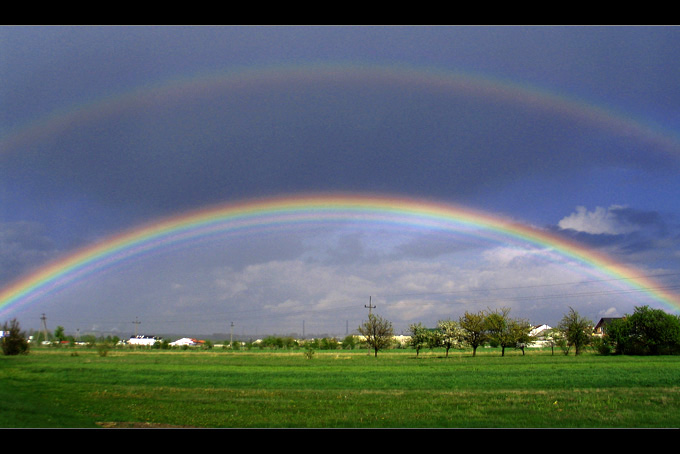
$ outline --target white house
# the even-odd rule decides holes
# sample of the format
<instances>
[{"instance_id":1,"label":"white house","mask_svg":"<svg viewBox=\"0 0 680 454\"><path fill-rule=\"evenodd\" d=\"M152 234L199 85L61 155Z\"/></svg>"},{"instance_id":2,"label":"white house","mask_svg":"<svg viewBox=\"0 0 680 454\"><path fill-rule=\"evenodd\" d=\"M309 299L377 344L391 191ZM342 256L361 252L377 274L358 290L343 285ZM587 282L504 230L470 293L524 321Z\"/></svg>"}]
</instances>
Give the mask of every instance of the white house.
<instances>
[{"instance_id":1,"label":"white house","mask_svg":"<svg viewBox=\"0 0 680 454\"><path fill-rule=\"evenodd\" d=\"M552 329L549 325L545 324L540 324L542 325L537 325L532 327L532 329L529 334L537 339L534 342L526 346L531 347L543 347L549 344L548 343L545 338L545 336L548 332L548 331Z\"/></svg>"},{"instance_id":2,"label":"white house","mask_svg":"<svg viewBox=\"0 0 680 454\"><path fill-rule=\"evenodd\" d=\"M153 336L145 336L139 335L131 337L128 341L128 344L132 345L153 346L156 342L160 342L161 340L160 338Z\"/></svg>"},{"instance_id":3,"label":"white house","mask_svg":"<svg viewBox=\"0 0 680 454\"><path fill-rule=\"evenodd\" d=\"M533 336L539 337L544 334L545 331L552 329L549 325L545 324L541 324L543 325L539 325L533 326L531 332L530 330L530 335Z\"/></svg>"},{"instance_id":4,"label":"white house","mask_svg":"<svg viewBox=\"0 0 680 454\"><path fill-rule=\"evenodd\" d=\"M199 343L196 339L188 338L182 338L168 344L171 346L192 346L199 345Z\"/></svg>"}]
</instances>

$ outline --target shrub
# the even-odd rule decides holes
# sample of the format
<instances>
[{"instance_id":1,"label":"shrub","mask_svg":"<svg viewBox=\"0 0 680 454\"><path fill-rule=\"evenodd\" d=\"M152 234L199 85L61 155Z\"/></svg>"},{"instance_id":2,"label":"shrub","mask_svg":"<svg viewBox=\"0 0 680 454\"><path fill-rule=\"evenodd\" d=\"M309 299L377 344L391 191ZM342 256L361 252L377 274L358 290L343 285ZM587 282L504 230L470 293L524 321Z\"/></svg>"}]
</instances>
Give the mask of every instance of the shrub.
<instances>
[{"instance_id":1,"label":"shrub","mask_svg":"<svg viewBox=\"0 0 680 454\"><path fill-rule=\"evenodd\" d=\"M0 339L0 342L2 346L3 355L10 355L27 354L29 351L29 344L26 338L25 333L21 331L19 323L16 319L12 319L9 323L5 322L2 328L3 332L8 333Z\"/></svg>"}]
</instances>

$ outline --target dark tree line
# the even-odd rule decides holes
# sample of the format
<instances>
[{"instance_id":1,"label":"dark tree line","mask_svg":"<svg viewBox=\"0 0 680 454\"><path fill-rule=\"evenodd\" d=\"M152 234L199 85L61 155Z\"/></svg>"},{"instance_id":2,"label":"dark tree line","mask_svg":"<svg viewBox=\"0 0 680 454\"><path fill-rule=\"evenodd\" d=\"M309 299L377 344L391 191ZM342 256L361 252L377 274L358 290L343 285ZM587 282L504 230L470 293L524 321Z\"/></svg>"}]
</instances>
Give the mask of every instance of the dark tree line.
<instances>
[{"instance_id":1,"label":"dark tree line","mask_svg":"<svg viewBox=\"0 0 680 454\"><path fill-rule=\"evenodd\" d=\"M606 354L650 355L673 354L680 354L680 316L672 315L658 309L652 309L647 306L636 307L633 314L626 315L622 318L613 320L606 326L604 336L595 344L599 351Z\"/></svg>"}]
</instances>

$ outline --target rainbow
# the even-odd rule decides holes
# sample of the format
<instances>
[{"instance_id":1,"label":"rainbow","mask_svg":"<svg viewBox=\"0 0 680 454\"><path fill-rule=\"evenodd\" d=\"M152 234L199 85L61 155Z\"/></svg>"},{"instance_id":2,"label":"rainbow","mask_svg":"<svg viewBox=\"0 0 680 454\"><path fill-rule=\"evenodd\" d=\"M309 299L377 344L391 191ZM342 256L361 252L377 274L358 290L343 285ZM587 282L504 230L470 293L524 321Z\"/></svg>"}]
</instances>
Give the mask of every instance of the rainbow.
<instances>
[{"instance_id":1,"label":"rainbow","mask_svg":"<svg viewBox=\"0 0 680 454\"><path fill-rule=\"evenodd\" d=\"M189 242L217 234L255 231L259 229L304 224L348 221L397 223L405 227L438 229L454 232L473 232L477 230L554 251L568 259L593 268L613 278L622 280L634 290L642 291L676 311L680 308L680 296L672 293L638 271L587 248L543 230L509 219L459 206L427 200L413 199L403 197L363 194L334 193L288 196L249 200L209 207L163 219L116 235L66 256L17 281L0 291L0 313L4 314L92 274L150 251L171 248L182 242Z\"/></svg>"},{"instance_id":2,"label":"rainbow","mask_svg":"<svg viewBox=\"0 0 680 454\"><path fill-rule=\"evenodd\" d=\"M456 93L520 105L564 116L621 136L634 138L676 155L680 152L680 138L676 133L646 119L637 118L584 100L550 91L539 87L477 73L411 66L350 63L321 63L315 64L278 65L196 73L185 77L174 77L139 86L66 108L3 132L0 141L0 156L47 138L85 122L163 101L190 99L226 90L234 92L272 87L286 87L290 84L335 83L363 86L373 83L385 86L415 88L445 93Z\"/></svg>"}]
</instances>

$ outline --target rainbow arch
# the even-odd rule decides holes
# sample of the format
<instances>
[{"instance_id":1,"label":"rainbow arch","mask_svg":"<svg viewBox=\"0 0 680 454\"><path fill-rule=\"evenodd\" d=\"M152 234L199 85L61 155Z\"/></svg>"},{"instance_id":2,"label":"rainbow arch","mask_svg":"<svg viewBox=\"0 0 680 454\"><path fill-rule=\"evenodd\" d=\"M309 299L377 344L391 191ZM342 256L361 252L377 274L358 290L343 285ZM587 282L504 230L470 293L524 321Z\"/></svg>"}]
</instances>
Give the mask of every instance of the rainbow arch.
<instances>
[{"instance_id":1,"label":"rainbow arch","mask_svg":"<svg viewBox=\"0 0 680 454\"><path fill-rule=\"evenodd\" d=\"M309 63L240 68L229 70L205 72L173 77L107 95L97 99L57 110L47 115L4 132L0 140L0 156L84 122L162 100L208 95L219 90L242 90L281 86L281 84L321 82L355 84L359 86L372 82L440 91L446 93L459 93L528 106L572 118L617 134L653 144L677 156L680 151L680 138L675 131L663 128L647 119L637 118L628 113L618 112L597 103L565 95L536 86L477 73L393 64L338 63Z\"/></svg>"},{"instance_id":2,"label":"rainbow arch","mask_svg":"<svg viewBox=\"0 0 680 454\"><path fill-rule=\"evenodd\" d=\"M669 291L637 270L583 246L550 233L513 220L459 206L431 201L401 197L364 194L333 193L264 198L212 206L163 219L116 235L66 256L13 283L0 291L0 314L4 315L17 308L35 301L74 282L101 271L113 264L119 264L150 251L175 247L178 243L197 240L218 233L248 231L278 226L345 221L388 222L413 227L425 227L457 232L479 230L552 250L565 257L598 270L611 277L623 280L634 289L641 291L676 311L680 308L680 296Z\"/></svg>"}]
</instances>

